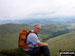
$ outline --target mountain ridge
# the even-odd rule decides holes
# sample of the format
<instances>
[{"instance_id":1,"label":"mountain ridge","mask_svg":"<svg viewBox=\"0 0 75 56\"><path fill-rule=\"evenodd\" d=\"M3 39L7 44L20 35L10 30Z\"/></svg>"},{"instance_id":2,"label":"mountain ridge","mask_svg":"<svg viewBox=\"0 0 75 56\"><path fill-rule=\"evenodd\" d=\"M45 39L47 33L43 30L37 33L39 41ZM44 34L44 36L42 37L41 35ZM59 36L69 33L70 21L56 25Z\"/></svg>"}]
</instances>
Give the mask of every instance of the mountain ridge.
<instances>
[{"instance_id":1,"label":"mountain ridge","mask_svg":"<svg viewBox=\"0 0 75 56\"><path fill-rule=\"evenodd\" d=\"M35 18L31 19L25 19L15 20L17 19L13 20L0 20L0 24L12 23L19 24L27 24L31 25L36 24L60 24L58 25L62 24L66 25L64 24L75 24L75 18L74 20L75 17L64 17L66 18L62 17L64 18L61 17L59 18L37 18L33 19Z\"/></svg>"}]
</instances>

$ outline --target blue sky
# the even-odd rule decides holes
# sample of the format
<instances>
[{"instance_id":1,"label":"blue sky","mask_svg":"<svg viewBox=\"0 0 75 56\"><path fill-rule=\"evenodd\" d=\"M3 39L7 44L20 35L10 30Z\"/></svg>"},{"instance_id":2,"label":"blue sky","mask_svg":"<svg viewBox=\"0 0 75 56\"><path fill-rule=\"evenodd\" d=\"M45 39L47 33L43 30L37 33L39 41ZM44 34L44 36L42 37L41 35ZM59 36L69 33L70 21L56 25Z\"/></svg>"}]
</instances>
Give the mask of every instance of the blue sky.
<instances>
[{"instance_id":1,"label":"blue sky","mask_svg":"<svg viewBox=\"0 0 75 56\"><path fill-rule=\"evenodd\" d=\"M20 19L27 19L30 18L28 19L33 18L49 18L54 17L65 16L63 17L68 16L75 16L75 0L0 0L0 20L6 20L11 19L9 20Z\"/></svg>"}]
</instances>

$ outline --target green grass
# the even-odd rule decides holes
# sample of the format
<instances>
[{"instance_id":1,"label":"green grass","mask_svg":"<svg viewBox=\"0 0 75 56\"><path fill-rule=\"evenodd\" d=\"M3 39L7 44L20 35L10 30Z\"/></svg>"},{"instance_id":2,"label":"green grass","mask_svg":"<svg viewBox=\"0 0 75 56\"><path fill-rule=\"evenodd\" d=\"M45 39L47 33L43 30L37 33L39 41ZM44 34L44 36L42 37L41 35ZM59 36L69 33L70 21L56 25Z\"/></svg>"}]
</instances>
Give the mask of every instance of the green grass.
<instances>
[{"instance_id":1,"label":"green grass","mask_svg":"<svg viewBox=\"0 0 75 56\"><path fill-rule=\"evenodd\" d=\"M59 55L59 51L61 48L61 51L75 51L75 31L73 32L59 36L55 38L50 39L46 41L49 45L49 46L51 53L52 56L57 55Z\"/></svg>"},{"instance_id":2,"label":"green grass","mask_svg":"<svg viewBox=\"0 0 75 56\"><path fill-rule=\"evenodd\" d=\"M13 49L18 47L18 45L19 33L21 29L29 27L30 28L31 28L33 27L25 24L2 24L4 25L0 25L0 50L5 49Z\"/></svg>"},{"instance_id":3,"label":"green grass","mask_svg":"<svg viewBox=\"0 0 75 56\"><path fill-rule=\"evenodd\" d=\"M34 27L33 26L24 24L2 24L4 25L0 25L0 50L3 49L13 49L18 47L18 45L17 42L18 44L19 32L22 30L20 29L29 28L30 30ZM56 25L52 25L50 24L51 25L46 25L42 26L42 27L41 31L39 35L39 39L42 41L45 41L49 39L50 37L51 39L53 34L54 36L54 33L52 33L57 31L58 33L58 31L63 29L62 28ZM54 30L55 31L53 31L53 30ZM13 47L12 48L12 46L13 46Z\"/></svg>"},{"instance_id":4,"label":"green grass","mask_svg":"<svg viewBox=\"0 0 75 56\"><path fill-rule=\"evenodd\" d=\"M6 50L1 50L0 52L0 56L29 56L29 55L25 53L22 49L18 48L14 49L6 49L8 50L4 49Z\"/></svg>"},{"instance_id":5,"label":"green grass","mask_svg":"<svg viewBox=\"0 0 75 56\"><path fill-rule=\"evenodd\" d=\"M70 50L74 50L75 52L75 43L74 45L75 41L75 32L68 33L67 31L68 34L65 34L65 32L68 30L65 30L65 29L55 25L45 25L41 27L43 28L42 29L40 35L39 33L39 38L41 41L45 41L49 44L49 47L51 52L51 56L57 56L60 49L63 50L68 50L66 51ZM18 55L20 53L18 52L22 52L17 50L19 49L15 49L18 48L18 44L19 32L21 29L26 28L32 29L33 27L29 25L23 24L3 24L5 25L0 25L0 47L1 53L5 53L8 55L0 54L0 56L6 56L11 54L12 55L16 55L14 54ZM53 33L58 33L56 34L60 35L60 33L64 32L64 35L63 34L60 36L53 38L52 35L56 35ZM47 39L49 41L46 41ZM50 38L52 39L49 39Z\"/></svg>"}]
</instances>

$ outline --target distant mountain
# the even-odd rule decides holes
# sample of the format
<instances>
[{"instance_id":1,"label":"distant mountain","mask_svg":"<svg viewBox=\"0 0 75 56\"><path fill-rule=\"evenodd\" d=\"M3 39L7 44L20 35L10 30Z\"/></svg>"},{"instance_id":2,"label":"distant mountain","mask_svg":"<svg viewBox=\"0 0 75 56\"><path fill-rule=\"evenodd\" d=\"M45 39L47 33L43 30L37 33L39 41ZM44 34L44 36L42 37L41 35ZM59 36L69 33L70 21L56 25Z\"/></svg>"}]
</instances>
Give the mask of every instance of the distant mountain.
<instances>
[{"instance_id":1,"label":"distant mountain","mask_svg":"<svg viewBox=\"0 0 75 56\"><path fill-rule=\"evenodd\" d=\"M49 45L50 50L51 52L51 56L56 56L54 55L59 56L59 51L61 48L61 51L75 51L75 31L74 31L63 35L61 35L59 36L48 40L46 41Z\"/></svg>"},{"instance_id":2,"label":"distant mountain","mask_svg":"<svg viewBox=\"0 0 75 56\"><path fill-rule=\"evenodd\" d=\"M19 24L27 24L31 25L36 24L59 24L57 25L64 24L62 25L69 24L75 24L75 17L69 17L71 18L67 17L63 18L59 17L61 18L43 18L31 19L27 19L15 20L0 20L0 24L12 23Z\"/></svg>"},{"instance_id":3,"label":"distant mountain","mask_svg":"<svg viewBox=\"0 0 75 56\"><path fill-rule=\"evenodd\" d=\"M51 19L52 20L46 19L31 19L23 20L25 19L21 20L0 20L0 24L12 23L19 24L27 24L31 25L36 24L59 24L61 22L53 20Z\"/></svg>"}]
</instances>

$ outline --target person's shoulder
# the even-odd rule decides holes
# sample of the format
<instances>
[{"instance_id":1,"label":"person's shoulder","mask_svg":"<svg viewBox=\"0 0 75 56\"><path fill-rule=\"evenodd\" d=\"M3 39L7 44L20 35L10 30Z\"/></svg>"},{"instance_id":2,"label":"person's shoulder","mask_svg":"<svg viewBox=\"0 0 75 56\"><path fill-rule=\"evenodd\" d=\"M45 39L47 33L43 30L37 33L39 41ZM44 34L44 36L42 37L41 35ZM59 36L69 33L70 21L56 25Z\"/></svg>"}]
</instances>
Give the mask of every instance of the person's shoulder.
<instances>
[{"instance_id":1,"label":"person's shoulder","mask_svg":"<svg viewBox=\"0 0 75 56\"><path fill-rule=\"evenodd\" d=\"M27 37L31 39L37 38L37 35L34 33L30 33Z\"/></svg>"},{"instance_id":2,"label":"person's shoulder","mask_svg":"<svg viewBox=\"0 0 75 56\"><path fill-rule=\"evenodd\" d=\"M34 33L29 33L29 36L38 36Z\"/></svg>"}]
</instances>

